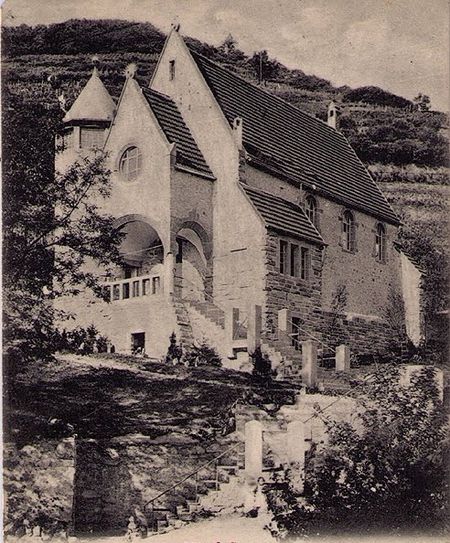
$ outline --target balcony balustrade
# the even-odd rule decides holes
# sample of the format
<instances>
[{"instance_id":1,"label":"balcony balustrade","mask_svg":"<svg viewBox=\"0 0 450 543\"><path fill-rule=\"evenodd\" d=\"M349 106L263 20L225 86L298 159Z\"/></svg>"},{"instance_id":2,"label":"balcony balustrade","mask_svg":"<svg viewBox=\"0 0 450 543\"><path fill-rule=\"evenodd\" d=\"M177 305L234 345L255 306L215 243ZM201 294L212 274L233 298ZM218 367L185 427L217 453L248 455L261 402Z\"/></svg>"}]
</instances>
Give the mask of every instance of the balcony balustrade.
<instances>
[{"instance_id":1,"label":"balcony balustrade","mask_svg":"<svg viewBox=\"0 0 450 543\"><path fill-rule=\"evenodd\" d=\"M159 294L163 292L161 275L146 275L123 279L111 279L105 283L104 282L103 288L106 294L106 298L112 302L117 302L127 300L140 298Z\"/></svg>"}]
</instances>

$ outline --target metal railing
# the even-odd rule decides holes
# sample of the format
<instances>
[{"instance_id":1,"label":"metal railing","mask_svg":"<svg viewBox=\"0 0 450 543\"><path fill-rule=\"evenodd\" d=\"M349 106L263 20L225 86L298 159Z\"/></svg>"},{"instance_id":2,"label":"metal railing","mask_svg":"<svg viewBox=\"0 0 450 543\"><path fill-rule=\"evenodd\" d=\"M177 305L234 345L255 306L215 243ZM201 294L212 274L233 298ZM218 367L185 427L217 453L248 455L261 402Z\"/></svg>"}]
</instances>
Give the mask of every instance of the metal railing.
<instances>
[{"instance_id":1,"label":"metal railing","mask_svg":"<svg viewBox=\"0 0 450 543\"><path fill-rule=\"evenodd\" d=\"M197 476L199 472L203 470L216 462L230 452L243 445L239 442L228 448L220 454L204 464L184 477L179 481L168 487L162 491L154 497L147 501L144 505L145 508L168 493L172 490L178 487L190 479ZM198 478L196 481L196 487L198 482Z\"/></svg>"}]
</instances>

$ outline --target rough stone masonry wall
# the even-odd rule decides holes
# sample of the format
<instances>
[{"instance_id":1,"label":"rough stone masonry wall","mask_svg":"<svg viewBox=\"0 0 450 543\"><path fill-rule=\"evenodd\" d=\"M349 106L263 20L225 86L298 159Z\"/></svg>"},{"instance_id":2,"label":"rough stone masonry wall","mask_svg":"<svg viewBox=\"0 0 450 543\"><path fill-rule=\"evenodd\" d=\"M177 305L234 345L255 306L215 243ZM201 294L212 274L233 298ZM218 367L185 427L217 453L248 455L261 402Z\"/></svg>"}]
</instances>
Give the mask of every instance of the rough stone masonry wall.
<instances>
[{"instance_id":1,"label":"rough stone masonry wall","mask_svg":"<svg viewBox=\"0 0 450 543\"><path fill-rule=\"evenodd\" d=\"M385 352L392 343L393 337L393 332L389 325L380 318L359 316L336 316L330 311L323 310L321 292L322 250L317 246L293 240L293 242L309 248L311 257L311 267L308 281L279 273L279 240L289 238L268 232L266 244L266 294L265 319L263 327L267 332L267 338L275 340L279 337L278 331L278 310L289 308L292 317L298 316L301 320L300 341L311 339L311 335L333 348L342 343L349 345L353 353L363 354L380 352Z\"/></svg>"},{"instance_id":2,"label":"rough stone masonry wall","mask_svg":"<svg viewBox=\"0 0 450 543\"><path fill-rule=\"evenodd\" d=\"M386 323L378 319L369 320L363 317L356 317L350 318L343 316L336 317L333 313L325 311L322 314L322 331L324 343L332 348L340 344L344 344L349 345L353 354L370 354L383 353L387 351L394 340L393 332Z\"/></svg>"},{"instance_id":3,"label":"rough stone masonry wall","mask_svg":"<svg viewBox=\"0 0 450 543\"><path fill-rule=\"evenodd\" d=\"M5 526L10 523L17 526L22 524L25 519L29 521L31 526L39 524L42 528L50 521L58 520L69 525L72 517L73 485L75 467L74 460L74 448L72 439L65 440L47 440L29 444L21 448L12 443L6 443L3 449L4 465L4 495L5 507L4 516Z\"/></svg>"},{"instance_id":4,"label":"rough stone masonry wall","mask_svg":"<svg viewBox=\"0 0 450 543\"><path fill-rule=\"evenodd\" d=\"M77 445L77 472L75 480L74 518L76 532L115 530L123 532L126 528L129 517L137 506L151 523L151 509L145 505L160 493L183 479L229 447L235 438L224 438L219 448L207 452L192 439L171 434L154 440L139 435L118 437L106 441L92 440L81 442ZM184 498L194 498L195 478L191 478L153 503L155 508L169 508L174 511L176 506L184 503ZM201 476L211 478L211 473L201 471Z\"/></svg>"},{"instance_id":5,"label":"rough stone masonry wall","mask_svg":"<svg viewBox=\"0 0 450 543\"><path fill-rule=\"evenodd\" d=\"M265 327L268 339L276 339L278 326L278 311L286 308L291 310L291 315L300 317L302 328L308 332L320 336L321 324L321 247L292 239L292 241L310 249L310 271L308 281L279 273L279 239L289 239L268 231L266 242L266 290ZM300 341L311 339L305 332L300 331Z\"/></svg>"}]
</instances>

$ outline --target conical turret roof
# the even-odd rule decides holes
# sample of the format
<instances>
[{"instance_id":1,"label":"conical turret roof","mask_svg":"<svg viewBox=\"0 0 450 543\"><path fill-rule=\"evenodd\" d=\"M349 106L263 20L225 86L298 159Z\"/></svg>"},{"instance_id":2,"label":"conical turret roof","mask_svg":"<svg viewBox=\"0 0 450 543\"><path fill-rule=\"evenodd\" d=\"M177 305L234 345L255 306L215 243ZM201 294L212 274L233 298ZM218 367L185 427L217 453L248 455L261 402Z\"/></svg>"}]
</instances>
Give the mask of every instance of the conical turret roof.
<instances>
[{"instance_id":1,"label":"conical turret roof","mask_svg":"<svg viewBox=\"0 0 450 543\"><path fill-rule=\"evenodd\" d=\"M64 122L83 121L111 121L115 110L115 104L107 90L99 77L97 68L94 68L93 72L89 80L63 119Z\"/></svg>"}]
</instances>

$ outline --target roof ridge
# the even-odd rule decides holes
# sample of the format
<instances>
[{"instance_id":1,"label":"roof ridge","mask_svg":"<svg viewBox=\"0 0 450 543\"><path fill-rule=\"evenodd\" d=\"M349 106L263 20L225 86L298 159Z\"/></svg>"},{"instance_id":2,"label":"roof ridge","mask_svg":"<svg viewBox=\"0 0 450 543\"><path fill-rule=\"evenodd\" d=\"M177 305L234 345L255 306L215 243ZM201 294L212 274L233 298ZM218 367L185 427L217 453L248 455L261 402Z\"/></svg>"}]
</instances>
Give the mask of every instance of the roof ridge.
<instances>
[{"instance_id":1,"label":"roof ridge","mask_svg":"<svg viewBox=\"0 0 450 543\"><path fill-rule=\"evenodd\" d=\"M325 128L334 133L338 134L342 137L344 137L340 132L336 130L329 126L326 122L312 114L305 111L296 106L280 97L274 94L268 90L262 88L252 83L247 80L242 76L226 68L220 64L191 49L189 45L187 45L190 52L193 56L197 56L222 70L238 79L247 85L257 90L263 94L269 96L278 100L284 104L288 106L295 111L300 113L322 124Z\"/></svg>"}]
</instances>

